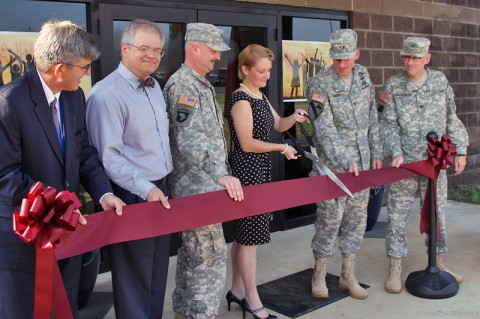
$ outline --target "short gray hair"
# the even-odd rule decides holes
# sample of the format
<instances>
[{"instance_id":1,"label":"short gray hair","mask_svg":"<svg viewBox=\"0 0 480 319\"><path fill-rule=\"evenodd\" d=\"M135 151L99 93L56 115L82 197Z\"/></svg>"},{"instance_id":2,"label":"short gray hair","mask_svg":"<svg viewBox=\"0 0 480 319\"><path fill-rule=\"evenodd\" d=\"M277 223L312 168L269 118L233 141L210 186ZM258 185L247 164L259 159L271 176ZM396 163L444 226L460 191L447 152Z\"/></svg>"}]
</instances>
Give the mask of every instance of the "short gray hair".
<instances>
[{"instance_id":1,"label":"short gray hair","mask_svg":"<svg viewBox=\"0 0 480 319\"><path fill-rule=\"evenodd\" d=\"M121 43L132 44L137 30L142 29L150 31L156 33L160 36L161 40L162 48L164 44L164 37L162 32L158 26L154 23L150 21L142 19L135 19L130 22L124 30L122 34Z\"/></svg>"},{"instance_id":2,"label":"short gray hair","mask_svg":"<svg viewBox=\"0 0 480 319\"><path fill-rule=\"evenodd\" d=\"M93 36L71 21L61 21L51 20L44 23L41 29L40 34L34 45L34 57L37 68L42 72L46 72L54 65L58 63L72 63L81 58L93 60L97 59L100 55L100 51Z\"/></svg>"}]
</instances>

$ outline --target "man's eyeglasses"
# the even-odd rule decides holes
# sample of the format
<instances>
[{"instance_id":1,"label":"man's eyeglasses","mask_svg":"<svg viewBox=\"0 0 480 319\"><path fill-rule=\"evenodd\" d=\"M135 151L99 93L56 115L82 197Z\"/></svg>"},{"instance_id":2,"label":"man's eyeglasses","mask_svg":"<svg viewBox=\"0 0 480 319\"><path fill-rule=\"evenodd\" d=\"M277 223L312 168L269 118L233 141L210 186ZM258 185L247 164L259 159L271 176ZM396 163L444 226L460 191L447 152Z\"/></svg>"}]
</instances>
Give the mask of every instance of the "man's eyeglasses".
<instances>
[{"instance_id":1,"label":"man's eyeglasses","mask_svg":"<svg viewBox=\"0 0 480 319\"><path fill-rule=\"evenodd\" d=\"M135 48L143 54L149 54L153 53L156 56L163 57L165 53L165 51L161 49L153 49L147 46L137 46L130 43L125 43Z\"/></svg>"},{"instance_id":2,"label":"man's eyeglasses","mask_svg":"<svg viewBox=\"0 0 480 319\"><path fill-rule=\"evenodd\" d=\"M409 56L402 56L402 59L406 62L410 60L411 61L415 63L417 63L421 61L423 57Z\"/></svg>"},{"instance_id":3,"label":"man's eyeglasses","mask_svg":"<svg viewBox=\"0 0 480 319\"><path fill-rule=\"evenodd\" d=\"M84 66L80 66L69 63L62 63L68 66L77 67L83 69L86 74L90 69L91 67L91 64L88 64Z\"/></svg>"}]
</instances>

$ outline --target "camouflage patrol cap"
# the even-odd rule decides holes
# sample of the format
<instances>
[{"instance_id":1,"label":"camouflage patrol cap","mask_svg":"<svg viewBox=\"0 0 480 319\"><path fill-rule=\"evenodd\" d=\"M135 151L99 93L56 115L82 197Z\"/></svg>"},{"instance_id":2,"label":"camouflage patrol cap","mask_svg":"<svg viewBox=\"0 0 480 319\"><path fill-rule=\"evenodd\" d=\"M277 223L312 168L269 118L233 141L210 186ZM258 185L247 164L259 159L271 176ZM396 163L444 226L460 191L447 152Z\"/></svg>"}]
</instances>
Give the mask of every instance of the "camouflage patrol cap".
<instances>
[{"instance_id":1,"label":"camouflage patrol cap","mask_svg":"<svg viewBox=\"0 0 480 319\"><path fill-rule=\"evenodd\" d=\"M211 49L218 51L225 51L230 50L230 47L224 43L222 36L223 36L223 31L211 24L201 23L189 23L186 30L185 41L193 41L206 43Z\"/></svg>"},{"instance_id":2,"label":"camouflage patrol cap","mask_svg":"<svg viewBox=\"0 0 480 319\"><path fill-rule=\"evenodd\" d=\"M401 56L405 56L424 57L428 53L430 42L430 40L426 38L420 37L409 37L404 40L403 45L403 49L400 53Z\"/></svg>"},{"instance_id":3,"label":"camouflage patrol cap","mask_svg":"<svg viewBox=\"0 0 480 319\"><path fill-rule=\"evenodd\" d=\"M329 54L332 59L351 59L355 58L357 47L357 35L355 31L350 29L341 29L334 31L331 35L330 40L331 46Z\"/></svg>"}]
</instances>

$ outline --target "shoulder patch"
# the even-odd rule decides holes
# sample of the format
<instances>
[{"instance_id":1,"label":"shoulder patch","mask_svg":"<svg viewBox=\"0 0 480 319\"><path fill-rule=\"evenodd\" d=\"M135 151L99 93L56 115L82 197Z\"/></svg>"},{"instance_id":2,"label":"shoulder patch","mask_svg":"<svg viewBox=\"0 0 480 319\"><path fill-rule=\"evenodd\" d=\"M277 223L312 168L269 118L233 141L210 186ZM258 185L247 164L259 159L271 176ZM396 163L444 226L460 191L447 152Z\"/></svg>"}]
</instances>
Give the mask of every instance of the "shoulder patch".
<instances>
[{"instance_id":1,"label":"shoulder patch","mask_svg":"<svg viewBox=\"0 0 480 319\"><path fill-rule=\"evenodd\" d=\"M177 126L181 126L184 127L189 126L193 116L192 112L196 112L189 107L177 107L176 111L175 122Z\"/></svg>"},{"instance_id":2,"label":"shoulder patch","mask_svg":"<svg viewBox=\"0 0 480 319\"><path fill-rule=\"evenodd\" d=\"M197 101L198 100L192 97L182 95L178 97L177 104L182 105L189 106L187 107L195 108L195 106Z\"/></svg>"},{"instance_id":3,"label":"shoulder patch","mask_svg":"<svg viewBox=\"0 0 480 319\"><path fill-rule=\"evenodd\" d=\"M180 123L181 123L185 122L188 118L190 114L188 111L189 110L182 109L178 109L177 112L176 121Z\"/></svg>"},{"instance_id":4,"label":"shoulder patch","mask_svg":"<svg viewBox=\"0 0 480 319\"><path fill-rule=\"evenodd\" d=\"M386 104L390 102L391 98L390 99L390 95L388 95L385 91L381 91L383 92L380 92L378 99L382 102Z\"/></svg>"},{"instance_id":5,"label":"shoulder patch","mask_svg":"<svg viewBox=\"0 0 480 319\"><path fill-rule=\"evenodd\" d=\"M312 100L321 104L325 104L324 103L326 99L324 96L318 93L314 93L311 98L311 100Z\"/></svg>"}]
</instances>

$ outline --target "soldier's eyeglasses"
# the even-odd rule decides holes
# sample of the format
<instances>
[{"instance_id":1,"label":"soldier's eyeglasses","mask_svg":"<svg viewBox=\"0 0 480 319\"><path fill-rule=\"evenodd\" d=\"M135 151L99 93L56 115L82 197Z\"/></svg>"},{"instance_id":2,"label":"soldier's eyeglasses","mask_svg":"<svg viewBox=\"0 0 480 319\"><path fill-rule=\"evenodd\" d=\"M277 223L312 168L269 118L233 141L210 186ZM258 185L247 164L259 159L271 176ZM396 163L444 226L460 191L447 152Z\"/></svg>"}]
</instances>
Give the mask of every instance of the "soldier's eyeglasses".
<instances>
[{"instance_id":1,"label":"soldier's eyeglasses","mask_svg":"<svg viewBox=\"0 0 480 319\"><path fill-rule=\"evenodd\" d=\"M421 61L423 57L409 56L402 56L403 61L408 62L409 60L415 63L417 63Z\"/></svg>"}]
</instances>

